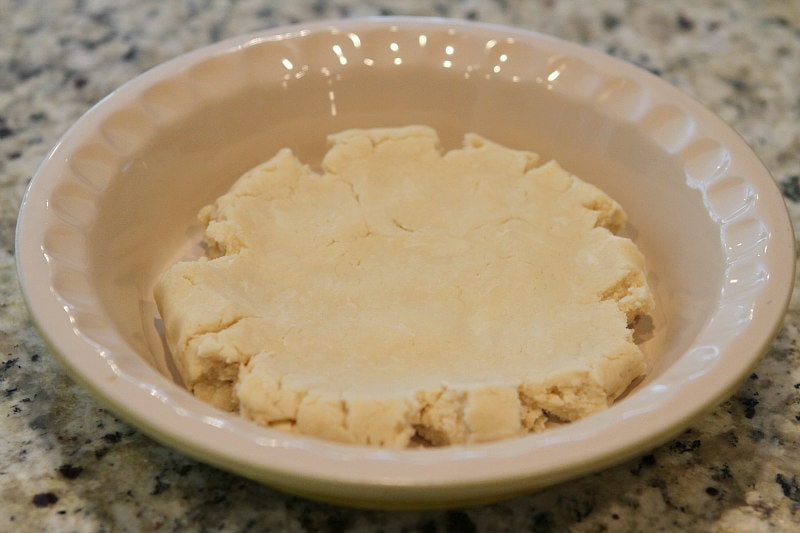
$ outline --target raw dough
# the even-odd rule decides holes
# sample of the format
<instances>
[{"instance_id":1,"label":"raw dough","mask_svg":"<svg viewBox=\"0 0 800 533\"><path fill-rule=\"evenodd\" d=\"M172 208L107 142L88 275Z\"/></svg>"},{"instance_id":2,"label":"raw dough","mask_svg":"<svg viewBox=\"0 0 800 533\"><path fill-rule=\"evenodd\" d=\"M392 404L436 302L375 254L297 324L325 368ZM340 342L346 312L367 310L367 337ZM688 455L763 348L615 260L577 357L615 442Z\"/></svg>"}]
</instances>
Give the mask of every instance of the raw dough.
<instances>
[{"instance_id":1,"label":"raw dough","mask_svg":"<svg viewBox=\"0 0 800 533\"><path fill-rule=\"evenodd\" d=\"M572 421L608 407L645 369L644 357L632 339L631 321L654 308L641 254L631 240L614 235L627 221L621 207L606 194L533 153L509 149L469 133L462 149L442 153L436 131L424 126L411 127L345 131L330 137L331 149L323 160L324 175L317 175L285 149L241 177L225 195L199 213L207 229L208 258L175 264L159 280L155 292L173 357L187 387L201 398L261 424L343 442L400 448L419 441L435 445L469 443L508 438L543 429L549 420Z\"/></svg>"}]
</instances>

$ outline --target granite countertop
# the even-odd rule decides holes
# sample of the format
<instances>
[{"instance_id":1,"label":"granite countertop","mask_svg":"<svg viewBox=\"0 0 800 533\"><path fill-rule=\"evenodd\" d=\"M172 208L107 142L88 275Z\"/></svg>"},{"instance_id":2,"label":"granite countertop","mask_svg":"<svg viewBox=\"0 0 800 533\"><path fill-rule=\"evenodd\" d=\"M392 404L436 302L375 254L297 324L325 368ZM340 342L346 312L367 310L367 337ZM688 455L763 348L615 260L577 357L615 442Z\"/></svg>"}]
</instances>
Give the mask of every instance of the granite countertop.
<instances>
[{"instance_id":1,"label":"granite countertop","mask_svg":"<svg viewBox=\"0 0 800 533\"><path fill-rule=\"evenodd\" d=\"M293 22L366 15L436 15L507 24L545 32L615 55L649 70L697 98L740 132L769 168L784 195L795 224L800 223L800 4L791 0L681 0L655 3L642 0L438 0L433 2L389 0L214 1L161 2L154 0L0 0L0 188L0 531L389 531L783 531L800 530L800 302L795 296L780 332L759 366L734 395L676 439L622 465L528 496L481 507L444 511L391 513L355 510L316 503L282 493L197 462L156 443L106 410L67 377L32 327L17 285L14 258L14 232L18 208L27 183L46 154L73 121L111 90L150 67L190 49L237 34Z\"/></svg>"}]
</instances>

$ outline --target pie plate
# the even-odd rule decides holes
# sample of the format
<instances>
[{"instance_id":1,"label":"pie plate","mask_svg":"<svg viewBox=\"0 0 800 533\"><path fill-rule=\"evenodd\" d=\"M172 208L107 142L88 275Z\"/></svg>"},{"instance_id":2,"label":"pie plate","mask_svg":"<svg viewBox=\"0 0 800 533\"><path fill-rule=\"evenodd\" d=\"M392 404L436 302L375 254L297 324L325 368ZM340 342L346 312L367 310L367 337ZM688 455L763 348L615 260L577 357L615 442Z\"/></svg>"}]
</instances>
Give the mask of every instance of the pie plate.
<instances>
[{"instance_id":1,"label":"pie plate","mask_svg":"<svg viewBox=\"0 0 800 533\"><path fill-rule=\"evenodd\" d=\"M491 501L531 491L616 464L668 440L732 393L770 345L785 313L794 278L794 237L783 199L767 170L737 133L691 98L648 72L584 47L520 29L451 20L419 18L371 18L283 27L227 40L168 61L118 88L79 119L46 157L31 183L20 210L16 246L19 278L35 325L71 375L114 411L156 439L195 458L289 492L325 501L375 508L443 507ZM535 151L602 189L619 202L630 216L628 233L644 253L658 308L638 340L651 365L648 375L611 408L580 421L521 438L479 445L393 450L337 444L260 427L201 402L179 385L162 337L151 290L157 275L177 259L194 253L200 238L195 213L225 191L240 174L288 146L304 161L318 167L328 134L350 128L386 127L425 123L438 130L445 148L457 147L464 134L472 131L509 147Z\"/></svg>"}]
</instances>

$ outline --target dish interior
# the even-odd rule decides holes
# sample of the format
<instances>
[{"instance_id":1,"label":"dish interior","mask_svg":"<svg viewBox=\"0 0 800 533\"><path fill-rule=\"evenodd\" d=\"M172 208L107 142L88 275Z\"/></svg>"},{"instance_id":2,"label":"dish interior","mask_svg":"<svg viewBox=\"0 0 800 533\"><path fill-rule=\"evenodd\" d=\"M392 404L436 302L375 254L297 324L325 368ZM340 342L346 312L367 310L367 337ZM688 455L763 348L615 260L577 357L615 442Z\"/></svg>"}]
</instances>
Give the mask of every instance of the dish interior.
<instances>
[{"instance_id":1,"label":"dish interior","mask_svg":"<svg viewBox=\"0 0 800 533\"><path fill-rule=\"evenodd\" d=\"M637 339L653 365L643 385L671 366L690 345L717 304L721 288L722 256L719 228L710 217L698 190L688 187L681 160L641 133L637 120L656 120L660 117L618 116L601 105L587 105L587 101L604 102L619 86L645 99L645 90L622 78L597 89L590 66L541 60L548 55L520 44L506 43L503 53L475 40L420 43L419 34L398 32L395 40L416 50L401 57L409 63L396 65L375 40L385 39L385 32L359 34L360 45L332 71L329 58L308 51L330 52L333 43L353 41L334 34L323 33L302 37L326 42L306 42L299 52L292 40L251 42L245 51L222 53L184 69L179 76L119 96L132 100L125 109L101 118L94 142L83 145L70 164L74 172L105 182L88 238L88 263L98 299L126 343L149 364L171 380L178 381L161 335L151 290L157 275L175 260L198 255L202 231L195 218L198 209L224 192L242 173L287 146L316 170L327 147L326 135L345 129L426 124L439 130L444 150L458 147L465 132L475 132L513 148L533 150L606 191L623 205L630 218L627 233L640 246L648 262L649 280L657 298L657 311L637 326ZM451 58L454 65L433 67L427 55L437 53ZM567 92L559 88L554 72L570 78ZM92 326L78 323L91 338ZM473 62L458 65L461 54ZM508 58L504 64L494 62L501 54ZM448 45L460 53L446 55ZM460 51L465 46L483 50ZM698 273L697 264L708 266Z\"/></svg>"}]
</instances>

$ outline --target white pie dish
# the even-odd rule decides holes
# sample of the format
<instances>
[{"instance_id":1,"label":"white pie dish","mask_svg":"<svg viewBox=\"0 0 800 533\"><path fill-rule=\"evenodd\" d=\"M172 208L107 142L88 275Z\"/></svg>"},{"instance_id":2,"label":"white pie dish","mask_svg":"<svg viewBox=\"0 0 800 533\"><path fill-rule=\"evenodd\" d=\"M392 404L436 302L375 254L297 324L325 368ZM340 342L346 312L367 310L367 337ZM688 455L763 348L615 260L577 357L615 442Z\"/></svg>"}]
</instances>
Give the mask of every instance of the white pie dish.
<instances>
[{"instance_id":1,"label":"white pie dish","mask_svg":"<svg viewBox=\"0 0 800 533\"><path fill-rule=\"evenodd\" d=\"M22 288L36 326L70 373L119 414L160 441L204 461L288 491L323 500L370 507L435 507L489 501L536 489L614 464L663 442L727 396L747 376L774 337L788 303L794 277L794 239L783 201L768 172L738 135L698 103L656 77L623 62L576 45L518 29L440 19L382 18L307 24L235 38L176 58L139 76L104 99L70 129L41 165L22 203L15 247ZM391 451L336 444L262 428L201 403L175 382L159 331L152 290L156 275L197 243L195 214L246 170L288 145L305 161L319 162L327 134L347 129L415 124L433 125L451 148L470 130L514 148L535 150L611 194L629 213L630 235L644 252L658 306L641 346L654 363L649 374L631 393L608 410L581 421L524 438L468 447Z\"/></svg>"}]
</instances>

